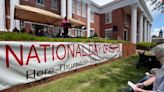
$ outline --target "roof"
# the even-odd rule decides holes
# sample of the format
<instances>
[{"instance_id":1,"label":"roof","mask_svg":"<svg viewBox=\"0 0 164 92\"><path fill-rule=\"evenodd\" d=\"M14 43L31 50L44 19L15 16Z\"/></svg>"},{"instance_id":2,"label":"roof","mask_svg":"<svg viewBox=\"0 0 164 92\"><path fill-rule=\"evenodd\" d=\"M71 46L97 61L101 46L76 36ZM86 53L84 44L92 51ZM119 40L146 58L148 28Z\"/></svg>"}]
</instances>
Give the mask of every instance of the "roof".
<instances>
[{"instance_id":1,"label":"roof","mask_svg":"<svg viewBox=\"0 0 164 92\"><path fill-rule=\"evenodd\" d=\"M146 15L149 17L150 21L153 21L153 18L144 0L115 0L113 1L108 3L102 6L99 5L92 1L91 0L91 4L92 6L97 8L98 10L99 8L100 13L103 13L103 9L107 8L108 7L113 7L111 8L110 9L110 10L114 9L113 10L123 7L124 7L131 4L135 3L139 5L140 7L138 8L143 8L143 12L146 12Z\"/></svg>"}]
</instances>

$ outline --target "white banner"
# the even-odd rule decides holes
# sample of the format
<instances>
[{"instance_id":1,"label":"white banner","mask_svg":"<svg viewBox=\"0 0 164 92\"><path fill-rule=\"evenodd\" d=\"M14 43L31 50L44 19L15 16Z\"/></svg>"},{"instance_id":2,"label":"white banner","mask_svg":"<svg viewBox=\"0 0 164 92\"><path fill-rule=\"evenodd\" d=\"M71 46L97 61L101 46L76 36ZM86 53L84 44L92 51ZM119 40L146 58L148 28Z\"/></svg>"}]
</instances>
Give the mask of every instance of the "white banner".
<instances>
[{"instance_id":1,"label":"white banner","mask_svg":"<svg viewBox=\"0 0 164 92\"><path fill-rule=\"evenodd\" d=\"M39 80L48 77L59 74L65 72L70 71L90 65L99 63L116 58L121 57L122 55L122 44L99 43L87 43L67 42L27 42L1 41L0 44L0 90L1 90L12 87L13 86L27 83Z\"/></svg>"}]
</instances>

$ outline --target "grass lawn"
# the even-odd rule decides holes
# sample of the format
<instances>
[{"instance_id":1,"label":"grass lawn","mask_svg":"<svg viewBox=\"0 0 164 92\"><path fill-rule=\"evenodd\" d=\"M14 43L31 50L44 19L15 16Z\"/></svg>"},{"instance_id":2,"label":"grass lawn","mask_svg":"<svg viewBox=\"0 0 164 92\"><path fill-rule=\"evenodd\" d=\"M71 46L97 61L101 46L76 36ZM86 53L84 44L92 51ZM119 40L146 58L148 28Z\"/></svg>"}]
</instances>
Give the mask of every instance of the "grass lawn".
<instances>
[{"instance_id":1,"label":"grass lawn","mask_svg":"<svg viewBox=\"0 0 164 92\"><path fill-rule=\"evenodd\" d=\"M118 60L112 63L107 64L85 71L78 73L73 74L64 78L59 79L45 84L30 88L25 89L20 92L121 92L120 89L127 87L127 81L129 80L133 82L135 82L144 76L144 73L147 71L144 68L137 70L135 66L138 58L137 56L131 56L133 57Z\"/></svg>"},{"instance_id":2,"label":"grass lawn","mask_svg":"<svg viewBox=\"0 0 164 92\"><path fill-rule=\"evenodd\" d=\"M49 42L93 42L108 43L127 43L126 41L110 40L95 38L52 38L44 37L40 37L25 33L21 33L7 32L0 32L0 41L34 41Z\"/></svg>"}]
</instances>

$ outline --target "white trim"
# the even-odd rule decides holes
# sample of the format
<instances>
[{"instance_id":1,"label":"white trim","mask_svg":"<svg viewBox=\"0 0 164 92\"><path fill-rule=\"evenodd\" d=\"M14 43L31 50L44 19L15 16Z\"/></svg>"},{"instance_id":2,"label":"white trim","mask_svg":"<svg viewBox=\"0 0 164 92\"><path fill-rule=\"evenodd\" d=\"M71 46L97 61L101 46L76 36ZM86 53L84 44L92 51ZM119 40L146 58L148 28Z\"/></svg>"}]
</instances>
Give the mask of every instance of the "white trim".
<instances>
[{"instance_id":1,"label":"white trim","mask_svg":"<svg viewBox=\"0 0 164 92\"><path fill-rule=\"evenodd\" d=\"M36 3L38 5L44 7L45 5L45 0L43 0L43 4L37 2L39 0L36 0Z\"/></svg>"},{"instance_id":2,"label":"white trim","mask_svg":"<svg viewBox=\"0 0 164 92\"><path fill-rule=\"evenodd\" d=\"M82 8L81 6L82 10L81 9L82 12L82 17L86 18L87 10L87 4L84 2L82 2Z\"/></svg>"},{"instance_id":3,"label":"white trim","mask_svg":"<svg viewBox=\"0 0 164 92\"><path fill-rule=\"evenodd\" d=\"M153 19L152 16L145 3L144 0L116 0L114 1L109 3L105 5L101 6L98 5L93 2L91 2L91 6L92 10L100 14L103 14L107 12L115 10L120 8L125 7L129 5L137 4L141 10L142 12L143 10L144 15L147 17L150 22L154 20Z\"/></svg>"},{"instance_id":4,"label":"white trim","mask_svg":"<svg viewBox=\"0 0 164 92\"><path fill-rule=\"evenodd\" d=\"M113 34L113 29L111 28L107 28L109 29L104 29L105 37L105 39L110 39L110 37L107 37L107 33L105 32L110 31L111 31L112 34ZM113 39L113 35L112 35L112 39Z\"/></svg>"},{"instance_id":5,"label":"white trim","mask_svg":"<svg viewBox=\"0 0 164 92\"><path fill-rule=\"evenodd\" d=\"M94 28L90 28L90 30L96 30Z\"/></svg>"},{"instance_id":6,"label":"white trim","mask_svg":"<svg viewBox=\"0 0 164 92\"><path fill-rule=\"evenodd\" d=\"M91 5L91 10L97 13L98 13L102 12L100 10L100 8L97 8L101 6L96 6L94 2L92 2Z\"/></svg>"},{"instance_id":7,"label":"white trim","mask_svg":"<svg viewBox=\"0 0 164 92\"><path fill-rule=\"evenodd\" d=\"M142 12L144 12L144 14L148 19L149 22L153 21L153 18L147 6L144 1L145 0L137 0L139 3L139 5L138 5Z\"/></svg>"},{"instance_id":8,"label":"white trim","mask_svg":"<svg viewBox=\"0 0 164 92\"><path fill-rule=\"evenodd\" d=\"M54 10L58 11L58 0L56 0L56 8L53 8L52 5L52 0L51 1L51 9Z\"/></svg>"},{"instance_id":9,"label":"white trim","mask_svg":"<svg viewBox=\"0 0 164 92\"><path fill-rule=\"evenodd\" d=\"M95 12L94 11L90 11L90 23L95 23ZM92 19L93 16L93 21ZM91 16L92 14L92 18Z\"/></svg>"},{"instance_id":10,"label":"white trim","mask_svg":"<svg viewBox=\"0 0 164 92\"><path fill-rule=\"evenodd\" d=\"M111 24L113 20L113 14L112 11L105 13L105 24ZM106 16L107 14L110 14L110 16L111 18L109 18L109 15L108 15L108 19L109 21L106 21L106 18L107 16ZM110 20L109 19L110 19Z\"/></svg>"}]
</instances>

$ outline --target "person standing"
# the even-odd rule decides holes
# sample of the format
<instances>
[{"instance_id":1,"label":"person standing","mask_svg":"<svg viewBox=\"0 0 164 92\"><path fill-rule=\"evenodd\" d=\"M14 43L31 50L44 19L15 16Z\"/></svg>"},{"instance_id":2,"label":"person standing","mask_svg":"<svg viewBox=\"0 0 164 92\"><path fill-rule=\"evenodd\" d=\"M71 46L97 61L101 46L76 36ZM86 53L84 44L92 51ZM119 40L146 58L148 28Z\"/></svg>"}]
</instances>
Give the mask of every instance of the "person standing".
<instances>
[{"instance_id":1,"label":"person standing","mask_svg":"<svg viewBox=\"0 0 164 92\"><path fill-rule=\"evenodd\" d=\"M67 38L68 36L68 28L70 27L70 23L68 19L67 18L66 16L62 21L61 25L63 28L64 32L63 36L64 34L64 38Z\"/></svg>"}]
</instances>

